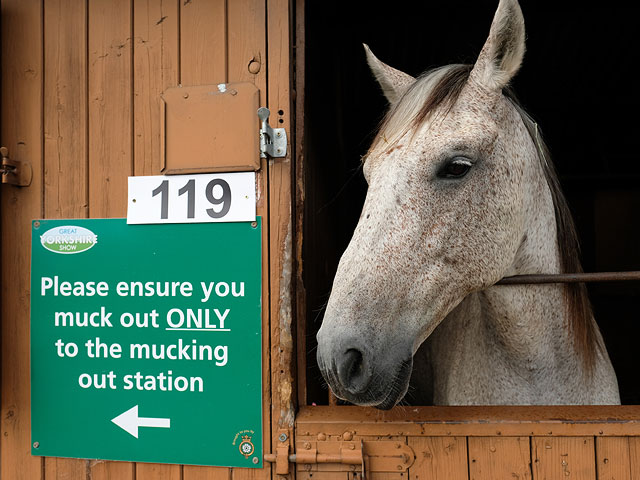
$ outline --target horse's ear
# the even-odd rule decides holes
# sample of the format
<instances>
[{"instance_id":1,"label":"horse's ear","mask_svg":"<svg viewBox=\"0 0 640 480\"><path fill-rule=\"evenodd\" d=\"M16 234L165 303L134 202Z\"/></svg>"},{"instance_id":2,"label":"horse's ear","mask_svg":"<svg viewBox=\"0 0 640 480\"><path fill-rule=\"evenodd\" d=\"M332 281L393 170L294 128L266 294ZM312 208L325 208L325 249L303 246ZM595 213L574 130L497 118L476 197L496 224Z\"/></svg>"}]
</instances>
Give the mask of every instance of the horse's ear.
<instances>
[{"instance_id":1,"label":"horse's ear","mask_svg":"<svg viewBox=\"0 0 640 480\"><path fill-rule=\"evenodd\" d=\"M403 72L393 68L380 61L371 51L367 45L363 43L367 59L368 64L371 70L382 89L385 96L391 104L397 102L405 91L415 82L415 78Z\"/></svg>"},{"instance_id":2,"label":"horse's ear","mask_svg":"<svg viewBox=\"0 0 640 480\"><path fill-rule=\"evenodd\" d=\"M522 12L517 0L501 0L498 7L493 20L488 38L471 72L471 79L492 90L499 91L505 87L517 72L522 62L525 51L525 27Z\"/></svg>"}]
</instances>

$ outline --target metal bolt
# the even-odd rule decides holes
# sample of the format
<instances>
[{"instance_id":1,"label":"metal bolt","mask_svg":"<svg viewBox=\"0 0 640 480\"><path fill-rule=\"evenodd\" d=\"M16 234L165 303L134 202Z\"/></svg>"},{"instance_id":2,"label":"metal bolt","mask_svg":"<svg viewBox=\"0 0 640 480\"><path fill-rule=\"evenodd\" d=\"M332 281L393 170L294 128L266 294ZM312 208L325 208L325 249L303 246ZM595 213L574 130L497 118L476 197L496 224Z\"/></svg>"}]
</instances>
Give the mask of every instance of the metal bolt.
<instances>
[{"instance_id":1,"label":"metal bolt","mask_svg":"<svg viewBox=\"0 0 640 480\"><path fill-rule=\"evenodd\" d=\"M259 463L259 459L258 457L254 457L253 456L252 461L254 464L258 464Z\"/></svg>"},{"instance_id":2,"label":"metal bolt","mask_svg":"<svg viewBox=\"0 0 640 480\"><path fill-rule=\"evenodd\" d=\"M33 225L36 229L40 227L40 222L38 221L34 221Z\"/></svg>"},{"instance_id":3,"label":"metal bolt","mask_svg":"<svg viewBox=\"0 0 640 480\"><path fill-rule=\"evenodd\" d=\"M284 442L286 441L288 437L285 433L281 433L278 438L280 442Z\"/></svg>"},{"instance_id":4,"label":"metal bolt","mask_svg":"<svg viewBox=\"0 0 640 480\"><path fill-rule=\"evenodd\" d=\"M257 226L257 222L253 221L255 222L251 222L251 224L250 224L252 228L256 228ZM285 436L285 440L286 440L286 434ZM280 440L283 441L284 441L284 440Z\"/></svg>"},{"instance_id":5,"label":"metal bolt","mask_svg":"<svg viewBox=\"0 0 640 480\"><path fill-rule=\"evenodd\" d=\"M278 148L277 151L278 154L282 153L282 149L280 148Z\"/></svg>"},{"instance_id":6,"label":"metal bolt","mask_svg":"<svg viewBox=\"0 0 640 480\"><path fill-rule=\"evenodd\" d=\"M36 449L39 448L39 441L38 443L37 441L33 443L33 447Z\"/></svg>"},{"instance_id":7,"label":"metal bolt","mask_svg":"<svg viewBox=\"0 0 640 480\"><path fill-rule=\"evenodd\" d=\"M276 137L280 138L282 136L281 132L277 132L276 135Z\"/></svg>"}]
</instances>

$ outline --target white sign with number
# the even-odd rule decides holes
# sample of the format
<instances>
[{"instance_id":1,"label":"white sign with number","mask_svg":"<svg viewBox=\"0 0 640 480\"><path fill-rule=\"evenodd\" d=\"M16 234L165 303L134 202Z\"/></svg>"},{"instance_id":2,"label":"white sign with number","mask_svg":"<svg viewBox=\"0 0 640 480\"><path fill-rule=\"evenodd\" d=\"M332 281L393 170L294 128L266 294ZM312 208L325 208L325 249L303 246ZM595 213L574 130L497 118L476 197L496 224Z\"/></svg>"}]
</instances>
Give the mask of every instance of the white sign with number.
<instances>
[{"instance_id":1,"label":"white sign with number","mask_svg":"<svg viewBox=\"0 0 640 480\"><path fill-rule=\"evenodd\" d=\"M128 178L128 201L127 224L184 223L229 222L256 221L256 199L255 172L240 172L238 173L155 176L137 176Z\"/></svg>"}]
</instances>

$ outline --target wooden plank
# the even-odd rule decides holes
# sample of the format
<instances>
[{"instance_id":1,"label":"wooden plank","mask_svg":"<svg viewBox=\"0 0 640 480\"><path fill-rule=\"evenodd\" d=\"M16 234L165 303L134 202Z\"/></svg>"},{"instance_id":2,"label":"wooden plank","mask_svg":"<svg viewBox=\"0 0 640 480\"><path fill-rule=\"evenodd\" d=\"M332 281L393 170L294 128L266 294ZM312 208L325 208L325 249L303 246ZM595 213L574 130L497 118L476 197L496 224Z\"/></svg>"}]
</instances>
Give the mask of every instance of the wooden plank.
<instances>
[{"instance_id":1,"label":"wooden plank","mask_svg":"<svg viewBox=\"0 0 640 480\"><path fill-rule=\"evenodd\" d=\"M126 217L127 187L127 177L132 174L132 111L133 107L132 72L132 6L129 0L93 0L89 3L88 20L88 42L89 146L89 208L91 217ZM136 469L135 464L127 462L91 462L89 475L92 480L135 480Z\"/></svg>"},{"instance_id":2,"label":"wooden plank","mask_svg":"<svg viewBox=\"0 0 640 480\"><path fill-rule=\"evenodd\" d=\"M44 89L44 207L46 218L83 218L88 216L87 152L87 42L86 5L84 1L72 0L51 0L44 3L44 30L45 34L44 51L45 78Z\"/></svg>"},{"instance_id":3,"label":"wooden plank","mask_svg":"<svg viewBox=\"0 0 640 480\"><path fill-rule=\"evenodd\" d=\"M42 0L1 0L2 70L0 140L9 150L10 157L16 160L31 162L33 169L33 179L31 185L25 188L3 185L0 193L2 209L0 230L4 231L0 262L2 266L1 293L1 391L0 395L2 431L0 438L0 479L42 479L42 458L31 456L30 418L29 351L29 286L31 228L29 220L43 216L42 203L42 158L43 61Z\"/></svg>"},{"instance_id":4,"label":"wooden plank","mask_svg":"<svg viewBox=\"0 0 640 480\"><path fill-rule=\"evenodd\" d=\"M207 467L184 465L184 480L231 480L231 469L220 467Z\"/></svg>"},{"instance_id":5,"label":"wooden plank","mask_svg":"<svg viewBox=\"0 0 640 480\"><path fill-rule=\"evenodd\" d=\"M179 80L182 85L214 84L227 82L227 18L226 11L227 3L231 3L224 0L185 0L180 2L180 17L181 21L180 36L180 47L181 75Z\"/></svg>"},{"instance_id":6,"label":"wooden plank","mask_svg":"<svg viewBox=\"0 0 640 480\"><path fill-rule=\"evenodd\" d=\"M625 437L608 437L604 438L596 438L597 479L601 480L631 480L631 466L629 438Z\"/></svg>"},{"instance_id":7,"label":"wooden plank","mask_svg":"<svg viewBox=\"0 0 640 480\"><path fill-rule=\"evenodd\" d=\"M409 479L440 480L468 480L467 447L467 439L463 437L409 437L409 445L414 449L416 456L415 464L409 469Z\"/></svg>"},{"instance_id":8,"label":"wooden plank","mask_svg":"<svg viewBox=\"0 0 640 480\"><path fill-rule=\"evenodd\" d=\"M166 88L178 85L179 69L179 0L148 0L144 2L134 1L134 57L134 175L159 175L162 166L161 149L161 139L162 121L160 95Z\"/></svg>"},{"instance_id":9,"label":"wooden plank","mask_svg":"<svg viewBox=\"0 0 640 480\"><path fill-rule=\"evenodd\" d=\"M296 418L296 427L313 435L323 432L328 435L340 434L355 423L359 424L358 433L364 435L447 436L634 436L640 436L640 406L559 406L541 407L537 406L505 407L493 406L471 407L423 407L397 408L384 412L374 409L351 406L301 406Z\"/></svg>"},{"instance_id":10,"label":"wooden plank","mask_svg":"<svg viewBox=\"0 0 640 480\"><path fill-rule=\"evenodd\" d=\"M227 3L227 82L251 82L260 89L260 105L265 105L267 96L266 53L267 34L265 22L266 14L265 8L269 8L264 0L236 0ZM269 290L270 281L273 290L273 280L269 278L269 272L274 272L274 259L279 256L279 252L274 252L268 241L268 236L272 223L271 215L267 209L267 200L263 193L258 201L257 212L263 219L262 231L263 259L263 307L262 324L263 356L267 355L263 360L263 414L264 452L271 452L270 434L273 435L271 413L277 409L276 405L272 405L270 388L271 382L268 356L269 348L269 336L270 320L270 299L274 300ZM264 468L258 470L246 469L234 469L233 480L254 480L271 478L271 464L265 463ZM261 171L257 174L258 191L267 192L266 160L261 159ZM273 339L273 329L271 335L272 345L277 341ZM258 128L257 112L255 126ZM278 14L269 10L270 15Z\"/></svg>"},{"instance_id":11,"label":"wooden plank","mask_svg":"<svg viewBox=\"0 0 640 480\"><path fill-rule=\"evenodd\" d=\"M157 464L145 463L136 463L136 471L135 480L182 480L182 466L180 465Z\"/></svg>"},{"instance_id":12,"label":"wooden plank","mask_svg":"<svg viewBox=\"0 0 640 480\"><path fill-rule=\"evenodd\" d=\"M640 438L636 437L632 437L627 440L629 440L630 460L630 464L631 476L632 480L640 480Z\"/></svg>"},{"instance_id":13,"label":"wooden plank","mask_svg":"<svg viewBox=\"0 0 640 480\"><path fill-rule=\"evenodd\" d=\"M88 216L88 202L87 111L87 7L85 1L71 0L51 0L44 3L44 178L44 218L83 218ZM89 466L86 460L63 458L45 458L45 479L84 480Z\"/></svg>"},{"instance_id":14,"label":"wooden plank","mask_svg":"<svg viewBox=\"0 0 640 480\"><path fill-rule=\"evenodd\" d=\"M131 57L132 53L131 8L130 0L93 0L89 5L89 106L89 200L90 214L93 218L126 216L127 190L127 178L132 172L132 82Z\"/></svg>"},{"instance_id":15,"label":"wooden plank","mask_svg":"<svg viewBox=\"0 0 640 480\"><path fill-rule=\"evenodd\" d=\"M86 480L88 468L88 461L86 460L65 458L45 457L44 478L47 480Z\"/></svg>"},{"instance_id":16,"label":"wooden plank","mask_svg":"<svg viewBox=\"0 0 640 480\"><path fill-rule=\"evenodd\" d=\"M533 469L533 480L558 479L576 479L585 480L596 479L594 437L554 437L550 438L532 437L531 442Z\"/></svg>"},{"instance_id":17,"label":"wooden plank","mask_svg":"<svg viewBox=\"0 0 640 480\"><path fill-rule=\"evenodd\" d=\"M293 434L295 413L295 355L292 331L293 325L294 249L292 174L293 157L290 144L286 157L269 161L269 222L270 264L271 274L270 278L271 300L270 308L271 328L272 414L272 445L276 445L278 430L287 430ZM291 112L290 71L291 67L290 48L290 8L288 0L267 0L268 62L268 92L267 105L272 113L269 121L272 126L285 128L291 134Z\"/></svg>"},{"instance_id":18,"label":"wooden plank","mask_svg":"<svg viewBox=\"0 0 640 480\"><path fill-rule=\"evenodd\" d=\"M510 479L531 480L531 454L529 437L470 437L468 441L469 457L469 476L471 480L498 479Z\"/></svg>"}]
</instances>

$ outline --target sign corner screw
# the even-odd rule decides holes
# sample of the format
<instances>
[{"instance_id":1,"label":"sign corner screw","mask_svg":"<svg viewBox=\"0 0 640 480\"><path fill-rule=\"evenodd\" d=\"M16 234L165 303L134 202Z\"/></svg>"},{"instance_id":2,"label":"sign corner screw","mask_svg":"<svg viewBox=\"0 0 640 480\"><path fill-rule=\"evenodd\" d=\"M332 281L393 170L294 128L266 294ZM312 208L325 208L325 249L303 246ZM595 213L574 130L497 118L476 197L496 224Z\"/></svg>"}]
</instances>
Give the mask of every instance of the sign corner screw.
<instances>
[{"instance_id":1,"label":"sign corner screw","mask_svg":"<svg viewBox=\"0 0 640 480\"><path fill-rule=\"evenodd\" d=\"M33 448L38 449L40 445L39 446L39 441L38 443L37 441L33 443Z\"/></svg>"},{"instance_id":2,"label":"sign corner screw","mask_svg":"<svg viewBox=\"0 0 640 480\"><path fill-rule=\"evenodd\" d=\"M252 228L256 228L257 227L257 223L255 220L254 222L250 222L252 223L250 224Z\"/></svg>"},{"instance_id":3,"label":"sign corner screw","mask_svg":"<svg viewBox=\"0 0 640 480\"><path fill-rule=\"evenodd\" d=\"M36 229L40 227L40 222L38 221L34 221L33 224L34 228L36 228Z\"/></svg>"},{"instance_id":4,"label":"sign corner screw","mask_svg":"<svg viewBox=\"0 0 640 480\"><path fill-rule=\"evenodd\" d=\"M257 457L253 457L252 461L254 464L258 464L259 462L259 458Z\"/></svg>"}]
</instances>

